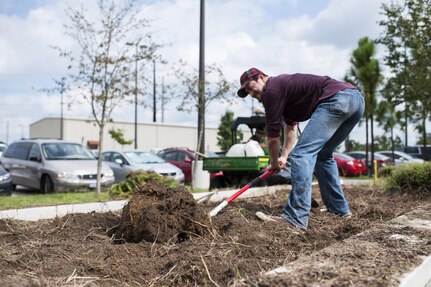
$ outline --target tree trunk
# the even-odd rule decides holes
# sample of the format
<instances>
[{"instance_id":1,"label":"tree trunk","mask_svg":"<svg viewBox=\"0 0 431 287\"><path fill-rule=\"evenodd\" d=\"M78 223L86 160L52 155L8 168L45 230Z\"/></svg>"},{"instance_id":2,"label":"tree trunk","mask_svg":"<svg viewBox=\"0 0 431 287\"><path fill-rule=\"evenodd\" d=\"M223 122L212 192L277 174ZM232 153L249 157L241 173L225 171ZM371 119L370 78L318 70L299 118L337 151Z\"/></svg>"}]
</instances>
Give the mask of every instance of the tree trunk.
<instances>
[{"instance_id":1,"label":"tree trunk","mask_svg":"<svg viewBox=\"0 0 431 287\"><path fill-rule=\"evenodd\" d=\"M426 123L426 117L423 117L422 121L423 129L423 147L424 145L423 152L423 156L426 161L430 158L430 154L428 153L427 144L427 140Z\"/></svg>"},{"instance_id":2,"label":"tree trunk","mask_svg":"<svg viewBox=\"0 0 431 287\"><path fill-rule=\"evenodd\" d=\"M370 124L371 142L371 160L372 170L374 174L374 154L375 150L374 139L374 124L373 113L371 113L370 118Z\"/></svg>"},{"instance_id":3,"label":"tree trunk","mask_svg":"<svg viewBox=\"0 0 431 287\"><path fill-rule=\"evenodd\" d=\"M394 142L394 138L393 129L394 131L393 125L390 130L391 147L392 158L395 163L395 158L394 153L395 149Z\"/></svg>"},{"instance_id":4,"label":"tree trunk","mask_svg":"<svg viewBox=\"0 0 431 287\"><path fill-rule=\"evenodd\" d=\"M365 164L368 177L369 176L371 176L370 172L368 156L369 154L369 141L368 126L369 120L368 116L366 116L365 121L366 134L365 151Z\"/></svg>"},{"instance_id":5,"label":"tree trunk","mask_svg":"<svg viewBox=\"0 0 431 287\"><path fill-rule=\"evenodd\" d=\"M98 154L97 173L96 193L98 195L100 195L101 191L101 181L102 163L103 157L102 152L103 142L104 124L104 120L103 117L100 123L99 136L99 142L98 149L99 153Z\"/></svg>"},{"instance_id":6,"label":"tree trunk","mask_svg":"<svg viewBox=\"0 0 431 287\"><path fill-rule=\"evenodd\" d=\"M406 107L405 111L404 116L405 114L405 124L404 128L405 134L405 147L409 146L408 145L408 118L407 113L408 115L407 109Z\"/></svg>"}]
</instances>

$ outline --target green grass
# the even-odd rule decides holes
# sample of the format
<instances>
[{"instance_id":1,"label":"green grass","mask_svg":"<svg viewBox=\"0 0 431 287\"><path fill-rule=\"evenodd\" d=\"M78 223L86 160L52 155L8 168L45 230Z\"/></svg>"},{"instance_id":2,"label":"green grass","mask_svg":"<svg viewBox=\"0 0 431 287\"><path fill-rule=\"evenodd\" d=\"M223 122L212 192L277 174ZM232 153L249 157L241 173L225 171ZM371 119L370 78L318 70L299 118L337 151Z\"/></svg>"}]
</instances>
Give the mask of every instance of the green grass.
<instances>
[{"instance_id":1,"label":"green grass","mask_svg":"<svg viewBox=\"0 0 431 287\"><path fill-rule=\"evenodd\" d=\"M49 206L65 204L73 204L95 202L102 202L112 200L111 196L106 192L102 192L99 196L93 191L89 192L83 192L65 193L43 194L24 195L12 196L4 196L0 197L0 209L10 209L30 207L43 206Z\"/></svg>"}]
</instances>

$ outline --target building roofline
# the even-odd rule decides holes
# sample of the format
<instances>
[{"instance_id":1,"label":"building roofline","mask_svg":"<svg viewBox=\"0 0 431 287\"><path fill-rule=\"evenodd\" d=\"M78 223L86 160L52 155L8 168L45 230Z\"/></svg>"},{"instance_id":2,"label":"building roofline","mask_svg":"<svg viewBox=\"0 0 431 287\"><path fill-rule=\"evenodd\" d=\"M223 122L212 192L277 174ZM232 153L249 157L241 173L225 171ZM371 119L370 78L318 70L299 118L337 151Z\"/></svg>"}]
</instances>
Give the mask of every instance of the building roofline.
<instances>
[{"instance_id":1,"label":"building roofline","mask_svg":"<svg viewBox=\"0 0 431 287\"><path fill-rule=\"evenodd\" d=\"M197 126L195 125L185 125L168 123L152 122L138 122L138 125L153 126L157 126L176 127L193 128L197 128ZM93 123L97 122L93 119L76 118L72 117L65 117L62 119L70 121L80 121L89 123ZM55 119L59 120L62 118L58 117L44 117L32 123L30 123L30 127L36 124L45 120L51 119ZM127 124L134 124L134 122L127 121L123 121L118 121L108 122L106 123ZM206 127L206 129L213 129L217 130L219 128L215 127Z\"/></svg>"}]
</instances>

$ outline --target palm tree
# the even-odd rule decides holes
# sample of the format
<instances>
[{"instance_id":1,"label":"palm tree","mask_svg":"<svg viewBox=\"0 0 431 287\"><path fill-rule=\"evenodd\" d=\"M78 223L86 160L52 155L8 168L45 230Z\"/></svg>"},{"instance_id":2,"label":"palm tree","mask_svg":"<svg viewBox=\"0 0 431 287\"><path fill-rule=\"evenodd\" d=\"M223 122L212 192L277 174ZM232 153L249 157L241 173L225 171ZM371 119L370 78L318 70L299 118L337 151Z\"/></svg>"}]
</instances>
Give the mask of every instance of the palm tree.
<instances>
[{"instance_id":1,"label":"palm tree","mask_svg":"<svg viewBox=\"0 0 431 287\"><path fill-rule=\"evenodd\" d=\"M350 76L358 85L365 98L366 106L364 116L365 116L366 132L366 142L365 146L366 152L366 166L369 166L368 162L369 146L368 126L370 125L371 143L371 162L374 162L374 114L376 107L376 92L378 86L382 80L382 76L380 66L378 61L375 57L376 50L375 47L375 43L367 37L363 37L358 42L358 47L353 52L350 61L352 65L350 72Z\"/></svg>"}]
</instances>

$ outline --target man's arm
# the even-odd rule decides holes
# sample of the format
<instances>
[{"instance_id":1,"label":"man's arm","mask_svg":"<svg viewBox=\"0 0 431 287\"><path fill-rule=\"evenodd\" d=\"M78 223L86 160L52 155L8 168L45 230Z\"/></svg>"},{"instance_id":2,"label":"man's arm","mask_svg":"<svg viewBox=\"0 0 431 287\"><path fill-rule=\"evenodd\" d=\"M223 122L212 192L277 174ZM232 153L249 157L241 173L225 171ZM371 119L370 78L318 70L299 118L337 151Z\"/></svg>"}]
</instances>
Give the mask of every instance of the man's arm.
<instances>
[{"instance_id":1,"label":"man's arm","mask_svg":"<svg viewBox=\"0 0 431 287\"><path fill-rule=\"evenodd\" d=\"M268 150L270 157L270 169L275 171L276 172L280 171L280 168L278 162L279 152L280 148L279 138L277 137L268 137L267 140Z\"/></svg>"},{"instance_id":2,"label":"man's arm","mask_svg":"<svg viewBox=\"0 0 431 287\"><path fill-rule=\"evenodd\" d=\"M287 160L287 158L292 149L297 137L296 134L297 128L297 124L291 125L286 124L284 128L284 139L282 151L281 155L279 158L280 145L279 138L272 137L268 137L267 141L270 158L270 169L277 172L284 168Z\"/></svg>"},{"instance_id":3,"label":"man's arm","mask_svg":"<svg viewBox=\"0 0 431 287\"><path fill-rule=\"evenodd\" d=\"M287 124L284 127L284 139L282 152L281 157L285 158L285 163L287 159L287 158L291 151L297 139L297 123L291 125Z\"/></svg>"}]
</instances>

